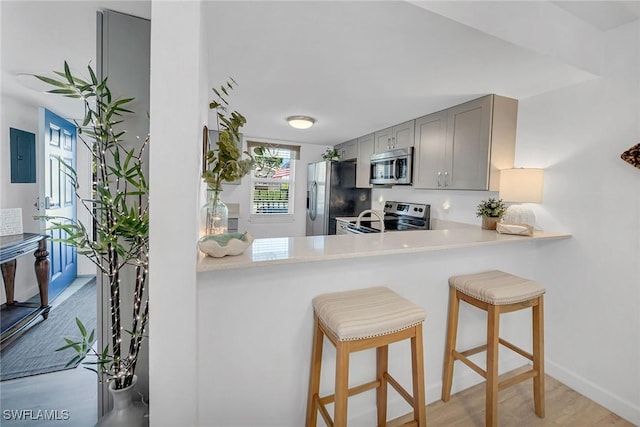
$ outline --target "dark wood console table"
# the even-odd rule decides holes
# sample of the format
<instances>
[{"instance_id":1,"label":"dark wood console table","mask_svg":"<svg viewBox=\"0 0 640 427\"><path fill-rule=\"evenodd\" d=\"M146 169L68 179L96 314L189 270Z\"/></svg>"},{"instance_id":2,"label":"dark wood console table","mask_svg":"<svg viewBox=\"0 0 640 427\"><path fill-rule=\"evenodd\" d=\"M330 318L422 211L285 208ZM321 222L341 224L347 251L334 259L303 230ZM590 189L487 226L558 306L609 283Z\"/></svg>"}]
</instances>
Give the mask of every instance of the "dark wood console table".
<instances>
[{"instance_id":1,"label":"dark wood console table","mask_svg":"<svg viewBox=\"0 0 640 427\"><path fill-rule=\"evenodd\" d=\"M2 329L0 342L4 341L23 330L40 315L47 319L50 309L48 302L48 294L50 267L46 242L47 235L31 233L20 234L0 237L0 261L7 301L1 308ZM35 273L39 289L40 303L20 302L14 300L14 293L16 262L18 257L34 252L35 260Z\"/></svg>"}]
</instances>

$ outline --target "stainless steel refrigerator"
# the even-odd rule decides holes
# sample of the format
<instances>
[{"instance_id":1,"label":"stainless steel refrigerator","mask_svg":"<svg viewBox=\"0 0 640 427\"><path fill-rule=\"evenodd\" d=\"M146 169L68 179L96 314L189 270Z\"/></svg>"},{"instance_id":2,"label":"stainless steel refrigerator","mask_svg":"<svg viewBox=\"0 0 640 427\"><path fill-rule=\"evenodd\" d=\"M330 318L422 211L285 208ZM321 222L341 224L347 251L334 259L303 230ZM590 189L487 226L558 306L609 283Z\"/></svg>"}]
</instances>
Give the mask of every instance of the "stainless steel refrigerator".
<instances>
[{"instance_id":1,"label":"stainless steel refrigerator","mask_svg":"<svg viewBox=\"0 0 640 427\"><path fill-rule=\"evenodd\" d=\"M348 162L336 162L324 161L316 163L308 164L307 173L307 203L306 236L336 234L336 217L349 216L356 216L364 210L371 208L371 189L356 188L355 182L356 164Z\"/></svg>"}]
</instances>

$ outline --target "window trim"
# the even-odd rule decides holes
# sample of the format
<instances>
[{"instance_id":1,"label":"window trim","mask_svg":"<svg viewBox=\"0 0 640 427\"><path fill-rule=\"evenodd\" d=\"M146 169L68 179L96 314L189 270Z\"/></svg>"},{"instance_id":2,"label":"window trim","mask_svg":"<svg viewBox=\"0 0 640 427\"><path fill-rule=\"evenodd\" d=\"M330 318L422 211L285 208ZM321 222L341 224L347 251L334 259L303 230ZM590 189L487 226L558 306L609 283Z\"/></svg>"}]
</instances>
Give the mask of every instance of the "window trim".
<instances>
[{"instance_id":1,"label":"window trim","mask_svg":"<svg viewBox=\"0 0 640 427\"><path fill-rule=\"evenodd\" d=\"M295 213L295 197L296 181L295 177L297 160L300 158L300 146L251 140L247 140L247 151L253 155L253 148L258 147L264 147L274 149L279 149L288 150L290 153L289 179L285 181L271 178L258 178L254 176L254 170L252 169L249 175L250 185L250 193L249 197L250 209L250 213L249 222L256 223L272 223L293 222ZM281 183L285 182L289 183L288 200L288 213L261 213L253 212L254 204L255 184L260 181L265 182Z\"/></svg>"}]
</instances>

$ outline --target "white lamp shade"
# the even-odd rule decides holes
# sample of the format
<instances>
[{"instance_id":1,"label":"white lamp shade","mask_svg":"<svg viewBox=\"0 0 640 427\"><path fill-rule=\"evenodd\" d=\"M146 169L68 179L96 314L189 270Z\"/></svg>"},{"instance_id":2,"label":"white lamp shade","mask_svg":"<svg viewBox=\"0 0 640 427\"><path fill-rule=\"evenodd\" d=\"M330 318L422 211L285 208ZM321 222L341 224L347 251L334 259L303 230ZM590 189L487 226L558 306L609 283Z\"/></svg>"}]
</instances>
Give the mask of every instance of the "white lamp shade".
<instances>
[{"instance_id":1,"label":"white lamp shade","mask_svg":"<svg viewBox=\"0 0 640 427\"><path fill-rule=\"evenodd\" d=\"M500 173L500 186L499 190L500 198L507 202L526 203L541 203L543 199L543 193L544 173L543 169L523 168L516 168L512 169L503 169Z\"/></svg>"}]
</instances>

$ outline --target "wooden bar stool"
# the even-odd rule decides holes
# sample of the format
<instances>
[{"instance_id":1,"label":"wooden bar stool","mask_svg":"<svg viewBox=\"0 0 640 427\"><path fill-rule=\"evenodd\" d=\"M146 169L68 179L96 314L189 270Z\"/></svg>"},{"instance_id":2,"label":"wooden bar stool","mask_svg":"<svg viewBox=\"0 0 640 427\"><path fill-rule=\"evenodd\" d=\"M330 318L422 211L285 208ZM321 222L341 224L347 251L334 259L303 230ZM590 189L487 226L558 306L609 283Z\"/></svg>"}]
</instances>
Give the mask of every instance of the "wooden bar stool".
<instances>
[{"instance_id":1,"label":"wooden bar stool","mask_svg":"<svg viewBox=\"0 0 640 427\"><path fill-rule=\"evenodd\" d=\"M497 413L498 391L533 377L534 406L536 415L541 418L545 416L544 395L544 350L543 301L544 287L533 281L499 271L488 271L476 274L455 276L449 279L450 291L448 322L443 375L442 400L447 403L451 395L454 361L460 360L486 379L486 426L497 426ZM486 311L488 315L487 330L487 344L460 352L456 351L456 341L459 306L460 300ZM533 333L533 355L499 337L499 320L500 314L524 309L532 307ZM498 351L499 343L532 361L533 365L532 369L498 383ZM471 361L468 356L487 350L485 371Z\"/></svg>"},{"instance_id":2,"label":"wooden bar stool","mask_svg":"<svg viewBox=\"0 0 640 427\"><path fill-rule=\"evenodd\" d=\"M426 427L422 330L425 313L423 309L385 287L375 287L363 289L319 295L313 299L314 315L314 328L306 422L307 427L316 426L318 410L328 426L343 427L347 426L347 397L369 390L377 388L377 426L386 426L387 398L387 384L391 385L413 408L414 420L409 425ZM388 359L388 345L406 339L411 339L411 350L413 382L413 395L409 394L387 371ZM350 352L376 348L377 369L376 380L352 388L348 385ZM335 390L333 395L319 397L319 391L324 335L336 348ZM325 406L334 401L334 412L333 421Z\"/></svg>"}]
</instances>

